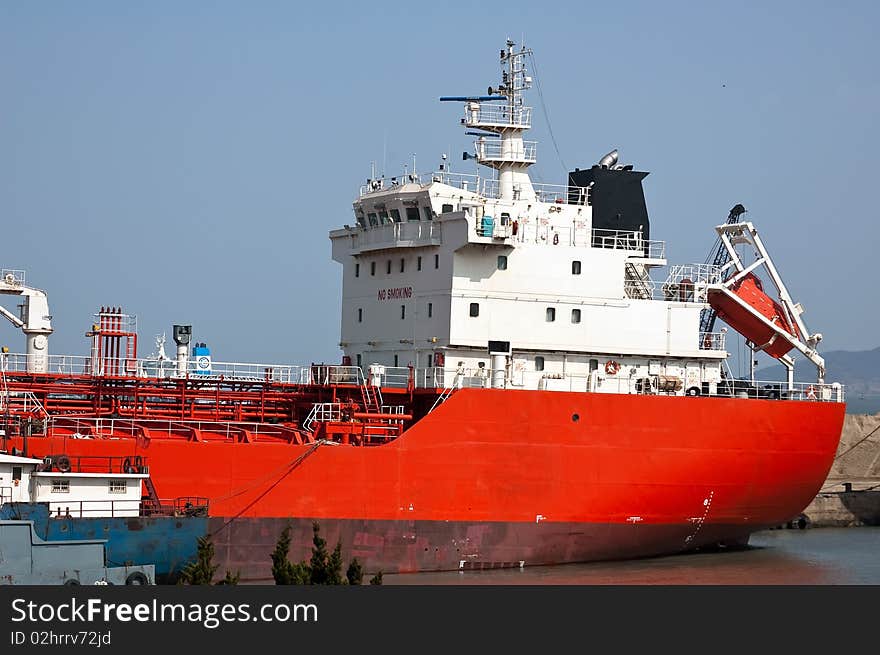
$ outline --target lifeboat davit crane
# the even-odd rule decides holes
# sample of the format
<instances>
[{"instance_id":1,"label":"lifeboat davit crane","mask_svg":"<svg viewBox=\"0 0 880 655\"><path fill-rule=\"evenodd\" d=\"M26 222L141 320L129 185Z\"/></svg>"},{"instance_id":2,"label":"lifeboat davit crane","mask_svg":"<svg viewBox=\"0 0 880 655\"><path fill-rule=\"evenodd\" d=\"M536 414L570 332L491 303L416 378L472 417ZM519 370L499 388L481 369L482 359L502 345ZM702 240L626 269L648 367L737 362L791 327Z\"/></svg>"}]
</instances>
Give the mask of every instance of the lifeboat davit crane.
<instances>
[{"instance_id":1,"label":"lifeboat davit crane","mask_svg":"<svg viewBox=\"0 0 880 655\"><path fill-rule=\"evenodd\" d=\"M793 359L787 354L793 349L798 350L817 367L817 382L824 383L825 361L818 353L817 346L822 338L821 333L810 333L802 317L804 309L801 304L794 302L752 222L737 222L720 225L715 228L729 257L729 262L721 268L721 281L708 285L708 301L719 317L748 340L753 351L763 351L786 366L789 389L793 387ZM754 273L762 266L778 292L778 302L765 292L761 279ZM752 246L756 259L747 265L736 250L736 246L742 244Z\"/></svg>"}]
</instances>

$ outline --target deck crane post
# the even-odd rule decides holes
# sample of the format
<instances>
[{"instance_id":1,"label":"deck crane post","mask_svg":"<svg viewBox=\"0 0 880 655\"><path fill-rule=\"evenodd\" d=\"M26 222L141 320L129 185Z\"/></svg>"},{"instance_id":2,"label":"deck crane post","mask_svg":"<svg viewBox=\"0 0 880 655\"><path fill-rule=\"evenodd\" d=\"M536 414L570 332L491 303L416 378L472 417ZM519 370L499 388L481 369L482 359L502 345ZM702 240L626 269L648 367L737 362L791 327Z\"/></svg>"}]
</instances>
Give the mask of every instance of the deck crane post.
<instances>
[{"instance_id":1,"label":"deck crane post","mask_svg":"<svg viewBox=\"0 0 880 655\"><path fill-rule=\"evenodd\" d=\"M24 271L4 269L0 272L0 294L20 296L23 302L19 305L20 311L19 317L0 305L0 313L26 335L26 369L28 373L47 373L49 368L48 337L53 331L51 324L52 317L49 313L47 295L45 291L26 285Z\"/></svg>"}]
</instances>

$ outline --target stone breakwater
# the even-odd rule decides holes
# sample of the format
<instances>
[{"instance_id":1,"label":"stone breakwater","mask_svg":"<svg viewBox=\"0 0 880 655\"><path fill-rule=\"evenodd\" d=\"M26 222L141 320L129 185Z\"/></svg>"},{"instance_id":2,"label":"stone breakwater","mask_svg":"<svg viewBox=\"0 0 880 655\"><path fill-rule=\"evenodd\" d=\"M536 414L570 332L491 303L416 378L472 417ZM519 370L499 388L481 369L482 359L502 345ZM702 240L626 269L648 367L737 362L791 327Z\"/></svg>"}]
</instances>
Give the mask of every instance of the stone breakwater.
<instances>
[{"instance_id":1,"label":"stone breakwater","mask_svg":"<svg viewBox=\"0 0 880 655\"><path fill-rule=\"evenodd\" d=\"M810 525L816 527L852 527L870 525L880 525L880 413L872 415L862 414L846 414L839 448L828 476L820 492L803 513L803 520L799 526ZM792 523L798 526L798 518Z\"/></svg>"}]
</instances>

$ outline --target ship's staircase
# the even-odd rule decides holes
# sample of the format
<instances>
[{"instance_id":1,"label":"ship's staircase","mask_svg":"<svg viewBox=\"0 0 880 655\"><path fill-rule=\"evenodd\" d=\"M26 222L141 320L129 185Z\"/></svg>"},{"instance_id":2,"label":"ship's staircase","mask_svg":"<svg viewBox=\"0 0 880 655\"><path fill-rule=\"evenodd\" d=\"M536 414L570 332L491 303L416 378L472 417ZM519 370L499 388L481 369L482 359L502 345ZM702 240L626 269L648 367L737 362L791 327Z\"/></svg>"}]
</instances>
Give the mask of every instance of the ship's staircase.
<instances>
[{"instance_id":1,"label":"ship's staircase","mask_svg":"<svg viewBox=\"0 0 880 655\"><path fill-rule=\"evenodd\" d=\"M364 407L366 412L380 413L382 404L381 390L380 387L372 385L366 378L361 378L361 382L360 389Z\"/></svg>"},{"instance_id":2,"label":"ship's staircase","mask_svg":"<svg viewBox=\"0 0 880 655\"><path fill-rule=\"evenodd\" d=\"M24 390L8 390L4 374L0 391L0 415L8 417L16 417L20 420L29 421L33 419L43 422L48 419L49 415L44 406L39 399L33 392Z\"/></svg>"},{"instance_id":3,"label":"ship's staircase","mask_svg":"<svg viewBox=\"0 0 880 655\"><path fill-rule=\"evenodd\" d=\"M147 476L143 481L146 493L142 497L141 502L142 512L146 515L164 514L167 510L163 506L159 498L154 484L151 478Z\"/></svg>"},{"instance_id":4,"label":"ship's staircase","mask_svg":"<svg viewBox=\"0 0 880 655\"><path fill-rule=\"evenodd\" d=\"M442 392L437 397L431 408L427 411L430 413L437 407L448 399L456 388L455 386L449 386L444 388Z\"/></svg>"},{"instance_id":5,"label":"ship's staircase","mask_svg":"<svg viewBox=\"0 0 880 655\"><path fill-rule=\"evenodd\" d=\"M654 285L646 268L633 262L626 262L625 267L625 292L628 297L634 299L650 299L653 297Z\"/></svg>"}]
</instances>

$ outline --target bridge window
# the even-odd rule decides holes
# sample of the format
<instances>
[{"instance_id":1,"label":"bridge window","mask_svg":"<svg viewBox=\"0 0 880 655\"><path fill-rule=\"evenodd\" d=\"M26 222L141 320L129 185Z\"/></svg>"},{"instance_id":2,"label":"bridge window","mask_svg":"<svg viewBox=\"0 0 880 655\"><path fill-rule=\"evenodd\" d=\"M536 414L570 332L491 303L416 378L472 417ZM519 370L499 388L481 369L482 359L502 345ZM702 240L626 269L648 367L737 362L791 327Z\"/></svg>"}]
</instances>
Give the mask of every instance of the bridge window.
<instances>
[{"instance_id":1,"label":"bridge window","mask_svg":"<svg viewBox=\"0 0 880 655\"><path fill-rule=\"evenodd\" d=\"M433 303L429 302L428 302L427 307L427 312L428 318L431 318L433 313Z\"/></svg>"},{"instance_id":2,"label":"bridge window","mask_svg":"<svg viewBox=\"0 0 880 655\"><path fill-rule=\"evenodd\" d=\"M425 219L429 221L433 220L433 212L431 206L427 206L422 208Z\"/></svg>"},{"instance_id":3,"label":"bridge window","mask_svg":"<svg viewBox=\"0 0 880 655\"><path fill-rule=\"evenodd\" d=\"M407 221L419 221L420 217L418 207L406 207L405 209L406 213Z\"/></svg>"},{"instance_id":4,"label":"bridge window","mask_svg":"<svg viewBox=\"0 0 880 655\"><path fill-rule=\"evenodd\" d=\"M581 261L577 260L573 260L572 263L571 270L573 275L580 275L581 273Z\"/></svg>"},{"instance_id":5,"label":"bridge window","mask_svg":"<svg viewBox=\"0 0 880 655\"><path fill-rule=\"evenodd\" d=\"M547 322L551 322L555 321L556 313L556 311L554 307L549 307L547 308L546 309L546 320Z\"/></svg>"},{"instance_id":6,"label":"bridge window","mask_svg":"<svg viewBox=\"0 0 880 655\"><path fill-rule=\"evenodd\" d=\"M392 266L390 258L387 262L386 270L387 274L391 274L391 268Z\"/></svg>"},{"instance_id":7,"label":"bridge window","mask_svg":"<svg viewBox=\"0 0 880 655\"><path fill-rule=\"evenodd\" d=\"M386 211L380 211L379 214L380 223L383 225L389 223L389 219L388 214Z\"/></svg>"},{"instance_id":8,"label":"bridge window","mask_svg":"<svg viewBox=\"0 0 880 655\"><path fill-rule=\"evenodd\" d=\"M571 322L574 323L580 323L581 321L581 310L579 309L572 309L571 312Z\"/></svg>"},{"instance_id":9,"label":"bridge window","mask_svg":"<svg viewBox=\"0 0 880 655\"><path fill-rule=\"evenodd\" d=\"M453 205L451 204L443 204L442 207L442 213L449 213L453 211Z\"/></svg>"},{"instance_id":10,"label":"bridge window","mask_svg":"<svg viewBox=\"0 0 880 655\"><path fill-rule=\"evenodd\" d=\"M377 262L373 261L371 263L371 276L375 276L376 270L376 263Z\"/></svg>"},{"instance_id":11,"label":"bridge window","mask_svg":"<svg viewBox=\"0 0 880 655\"><path fill-rule=\"evenodd\" d=\"M358 308L358 319L357 319L359 323L363 321L363 310L362 308Z\"/></svg>"},{"instance_id":12,"label":"bridge window","mask_svg":"<svg viewBox=\"0 0 880 655\"><path fill-rule=\"evenodd\" d=\"M536 356L534 360L535 371L543 371L545 367L545 360L543 356Z\"/></svg>"},{"instance_id":13,"label":"bridge window","mask_svg":"<svg viewBox=\"0 0 880 655\"><path fill-rule=\"evenodd\" d=\"M478 317L479 315L479 303L470 303L469 308L469 313L470 317Z\"/></svg>"},{"instance_id":14,"label":"bridge window","mask_svg":"<svg viewBox=\"0 0 880 655\"><path fill-rule=\"evenodd\" d=\"M401 218L400 213L398 209L393 209L392 208L391 213L392 222L398 223L401 222Z\"/></svg>"},{"instance_id":15,"label":"bridge window","mask_svg":"<svg viewBox=\"0 0 880 655\"><path fill-rule=\"evenodd\" d=\"M360 266L359 268L359 263L356 263L355 266L355 277L359 277L359 272Z\"/></svg>"},{"instance_id":16,"label":"bridge window","mask_svg":"<svg viewBox=\"0 0 880 655\"><path fill-rule=\"evenodd\" d=\"M108 487L108 493L113 494L126 494L126 484L125 480L109 480Z\"/></svg>"},{"instance_id":17,"label":"bridge window","mask_svg":"<svg viewBox=\"0 0 880 655\"><path fill-rule=\"evenodd\" d=\"M59 480L55 479L57 480L52 480L52 484L51 493L70 493L69 484L70 484L69 480Z\"/></svg>"},{"instance_id":18,"label":"bridge window","mask_svg":"<svg viewBox=\"0 0 880 655\"><path fill-rule=\"evenodd\" d=\"M378 221L377 214L375 213L369 213L368 215L369 225L372 226L376 226L379 224Z\"/></svg>"},{"instance_id":19,"label":"bridge window","mask_svg":"<svg viewBox=\"0 0 880 655\"><path fill-rule=\"evenodd\" d=\"M400 271L402 274L405 270L405 258L401 258L400 261Z\"/></svg>"},{"instance_id":20,"label":"bridge window","mask_svg":"<svg viewBox=\"0 0 880 655\"><path fill-rule=\"evenodd\" d=\"M498 270L507 270L507 263L508 263L506 255L499 255L497 258L497 266Z\"/></svg>"},{"instance_id":21,"label":"bridge window","mask_svg":"<svg viewBox=\"0 0 880 655\"><path fill-rule=\"evenodd\" d=\"M423 257L419 256L417 258L417 270L420 271L422 270L422 258Z\"/></svg>"}]
</instances>

